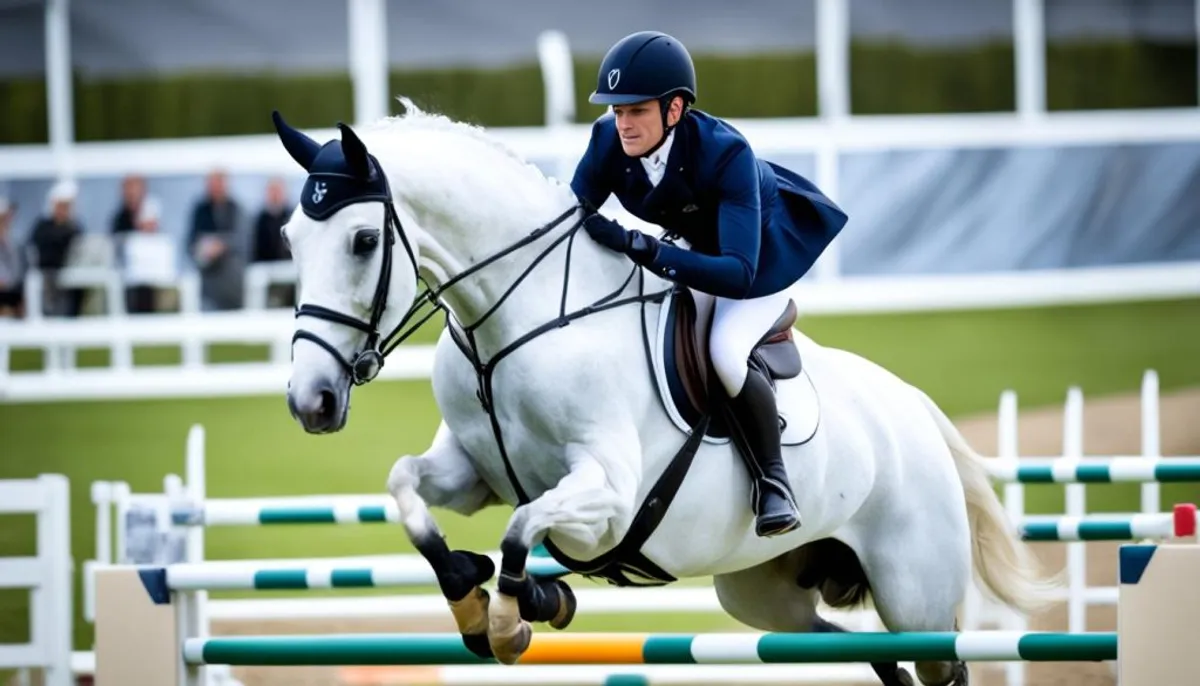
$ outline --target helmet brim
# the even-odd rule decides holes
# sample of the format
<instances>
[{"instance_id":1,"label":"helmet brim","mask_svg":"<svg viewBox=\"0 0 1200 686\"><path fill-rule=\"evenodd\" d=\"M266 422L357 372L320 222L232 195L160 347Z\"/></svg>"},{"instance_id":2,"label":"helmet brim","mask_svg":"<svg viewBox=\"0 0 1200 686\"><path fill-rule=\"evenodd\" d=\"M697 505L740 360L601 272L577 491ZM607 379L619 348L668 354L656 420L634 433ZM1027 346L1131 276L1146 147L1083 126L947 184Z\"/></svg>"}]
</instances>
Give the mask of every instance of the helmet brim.
<instances>
[{"instance_id":1,"label":"helmet brim","mask_svg":"<svg viewBox=\"0 0 1200 686\"><path fill-rule=\"evenodd\" d=\"M599 93L593 92L589 97L589 103L599 105L622 105L648 101L658 99L657 95Z\"/></svg>"}]
</instances>

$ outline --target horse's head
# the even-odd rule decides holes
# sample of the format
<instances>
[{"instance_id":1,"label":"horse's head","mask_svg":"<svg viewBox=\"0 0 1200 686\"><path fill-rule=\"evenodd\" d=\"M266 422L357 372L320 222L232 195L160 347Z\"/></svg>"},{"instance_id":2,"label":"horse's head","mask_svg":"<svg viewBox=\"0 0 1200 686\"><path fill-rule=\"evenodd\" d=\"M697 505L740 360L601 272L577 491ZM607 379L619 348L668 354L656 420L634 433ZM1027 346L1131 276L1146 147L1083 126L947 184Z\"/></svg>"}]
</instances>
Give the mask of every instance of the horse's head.
<instances>
[{"instance_id":1,"label":"horse's head","mask_svg":"<svg viewBox=\"0 0 1200 686\"><path fill-rule=\"evenodd\" d=\"M402 227L384 169L351 128L340 123L341 138L321 144L286 124L278 113L274 114L275 127L286 150L308 173L298 206L284 230L298 274L296 328L293 340L293 361L287 396L290 413L310 433L338 432L346 423L351 385L366 383L375 377L382 366L385 337L399 326L417 294L417 246Z\"/></svg>"}]
</instances>

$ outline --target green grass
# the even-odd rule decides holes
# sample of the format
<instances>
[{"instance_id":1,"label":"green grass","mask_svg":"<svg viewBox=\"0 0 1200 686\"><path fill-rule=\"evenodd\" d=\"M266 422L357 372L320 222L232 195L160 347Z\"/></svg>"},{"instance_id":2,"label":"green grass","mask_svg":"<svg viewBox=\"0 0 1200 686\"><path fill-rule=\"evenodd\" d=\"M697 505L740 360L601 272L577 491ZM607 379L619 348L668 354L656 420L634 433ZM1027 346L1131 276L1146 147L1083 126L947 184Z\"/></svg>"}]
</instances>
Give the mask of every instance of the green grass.
<instances>
[{"instance_id":1,"label":"green grass","mask_svg":"<svg viewBox=\"0 0 1200 686\"><path fill-rule=\"evenodd\" d=\"M95 480L125 480L137 491L160 491L165 473L182 473L184 442L189 425L200 422L208 432L208 491L212 497L261 496L327 492L381 493L389 470L398 455L420 452L428 443L438 420L427 381L378 383L356 390L352 416L346 430L334 436L313 437L303 434L289 418L282 393L261 397L183 400L0 405L0 478L27 478L43 472L64 472L72 483L72 546L78 567L94 553L93 511L88 485ZM1022 408L1062 403L1068 385L1079 384L1087 397L1137 390L1145 368L1158 370L1163 391L1200 384L1200 365L1194 341L1200 340L1200 300L982 312L804 318L799 327L820 342L864 354L925 390L953 416L994 410L1001 390L1016 389ZM210 530L206 555L212 559L317 556L411 552L403 534L397 528L374 525L357 527L233 528ZM492 508L469 520L444 512L436 513L454 547L495 550L508 513L504 508ZM727 619L712 616L671 615L653 617L579 617L573 629L699 630L733 626ZM27 593L4 592L0 594L0 641L18 641L27 636ZM33 527L29 518L7 518L0 527L0 555L33 554ZM1136 488L1120 486L1089 487L1089 508L1134 509ZM1031 512L1062 511L1061 487L1041 486L1028 491ZM265 355L260 349L214 347L213 360L255 359ZM169 349L140 350L139 364L170 364L178 355ZM1164 498L1194 502L1195 486L1164 486ZM77 617L75 647L90 647L93 628ZM14 367L38 366L40 355L30 352L14 355ZM82 364L104 364L104 355L80 357Z\"/></svg>"}]
</instances>

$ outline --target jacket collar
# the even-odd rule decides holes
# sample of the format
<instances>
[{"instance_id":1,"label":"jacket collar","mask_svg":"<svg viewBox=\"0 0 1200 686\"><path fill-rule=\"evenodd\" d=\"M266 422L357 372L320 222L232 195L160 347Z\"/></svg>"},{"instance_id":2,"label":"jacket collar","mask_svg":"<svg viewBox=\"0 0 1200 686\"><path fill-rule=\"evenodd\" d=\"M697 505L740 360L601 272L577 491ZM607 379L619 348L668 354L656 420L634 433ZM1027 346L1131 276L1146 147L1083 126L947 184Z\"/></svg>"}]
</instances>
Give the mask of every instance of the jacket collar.
<instances>
[{"instance_id":1,"label":"jacket collar","mask_svg":"<svg viewBox=\"0 0 1200 686\"><path fill-rule=\"evenodd\" d=\"M693 177L691 150L691 142L692 127L687 115L674 129L674 136L667 160L667 167L660 183L647 192L644 199L644 205L652 212L671 209L673 205L682 205L693 201L693 193L690 182ZM639 169L643 183L650 183L645 178L644 170Z\"/></svg>"}]
</instances>

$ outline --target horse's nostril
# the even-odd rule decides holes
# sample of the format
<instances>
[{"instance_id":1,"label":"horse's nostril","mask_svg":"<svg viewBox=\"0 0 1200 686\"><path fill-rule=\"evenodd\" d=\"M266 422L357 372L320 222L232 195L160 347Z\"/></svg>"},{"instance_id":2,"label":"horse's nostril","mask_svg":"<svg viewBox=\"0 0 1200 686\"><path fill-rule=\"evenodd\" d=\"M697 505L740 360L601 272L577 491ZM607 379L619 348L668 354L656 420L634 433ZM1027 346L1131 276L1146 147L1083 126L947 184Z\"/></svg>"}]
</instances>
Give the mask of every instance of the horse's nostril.
<instances>
[{"instance_id":1,"label":"horse's nostril","mask_svg":"<svg viewBox=\"0 0 1200 686\"><path fill-rule=\"evenodd\" d=\"M320 391L320 415L325 418L330 418L334 415L336 408L336 397L333 391L329 390Z\"/></svg>"}]
</instances>

